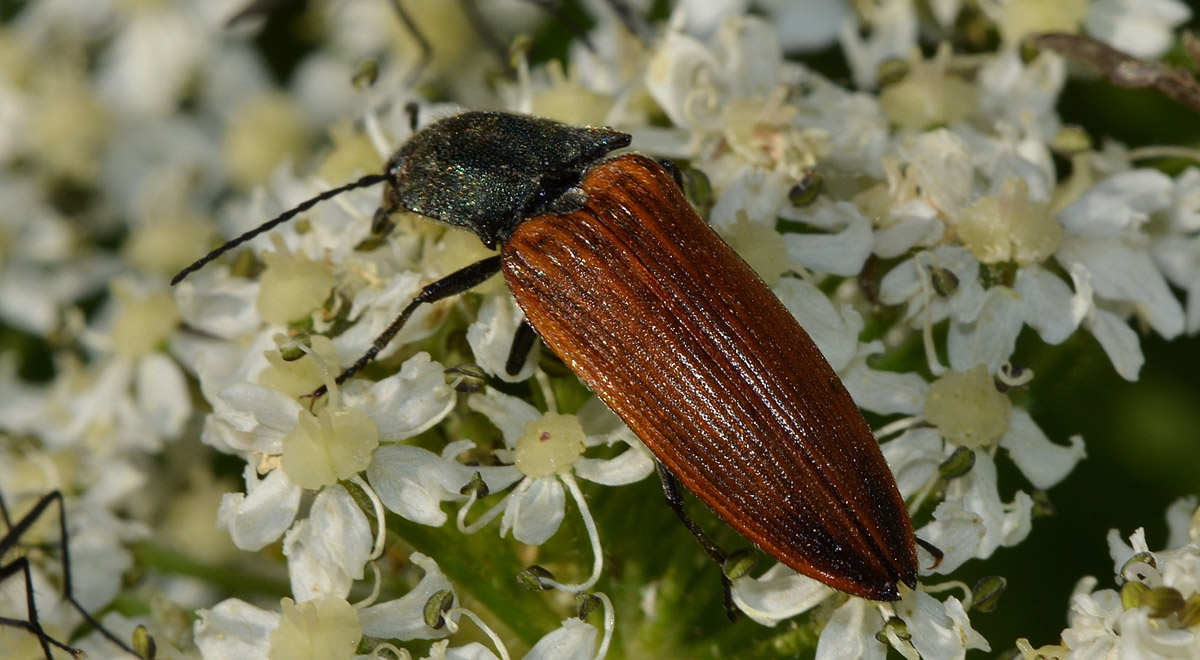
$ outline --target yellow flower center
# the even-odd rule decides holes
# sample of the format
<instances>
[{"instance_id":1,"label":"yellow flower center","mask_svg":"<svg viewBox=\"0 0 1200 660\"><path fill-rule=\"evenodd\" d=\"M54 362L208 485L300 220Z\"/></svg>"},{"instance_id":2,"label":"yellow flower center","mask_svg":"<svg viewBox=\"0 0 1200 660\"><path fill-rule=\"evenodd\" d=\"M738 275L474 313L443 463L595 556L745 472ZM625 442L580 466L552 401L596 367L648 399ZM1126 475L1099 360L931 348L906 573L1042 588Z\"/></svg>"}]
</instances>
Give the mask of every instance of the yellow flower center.
<instances>
[{"instance_id":1,"label":"yellow flower center","mask_svg":"<svg viewBox=\"0 0 1200 660\"><path fill-rule=\"evenodd\" d=\"M550 476L568 471L584 452L586 436L577 418L573 416L551 413L547 413L540 418L527 423L523 434L517 441L515 447L515 465L523 474L535 479Z\"/></svg>"},{"instance_id":2,"label":"yellow flower center","mask_svg":"<svg viewBox=\"0 0 1200 660\"><path fill-rule=\"evenodd\" d=\"M950 371L933 383L926 399L925 412L926 420L937 427L947 441L969 448L977 448L987 445L1000 437L1007 429L1011 405L1010 400L996 389L994 382L984 365L979 365L965 372Z\"/></svg>"}]
</instances>

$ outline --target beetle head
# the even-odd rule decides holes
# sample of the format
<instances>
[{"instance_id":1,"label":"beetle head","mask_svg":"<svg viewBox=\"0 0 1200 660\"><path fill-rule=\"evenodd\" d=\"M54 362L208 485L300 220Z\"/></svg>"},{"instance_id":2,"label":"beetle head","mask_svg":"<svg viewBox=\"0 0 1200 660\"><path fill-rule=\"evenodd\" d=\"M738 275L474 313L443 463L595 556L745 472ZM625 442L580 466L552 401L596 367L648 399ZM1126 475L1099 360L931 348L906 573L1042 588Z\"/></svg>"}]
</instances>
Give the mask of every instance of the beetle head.
<instances>
[{"instance_id":1,"label":"beetle head","mask_svg":"<svg viewBox=\"0 0 1200 660\"><path fill-rule=\"evenodd\" d=\"M417 133L389 159L381 216L406 209L447 224L473 231L489 248L504 242L520 220L547 212L561 212L563 204L578 203L577 196L566 195L579 181L581 174L611 151L629 145L632 136L612 129L573 126L542 118L498 112L467 112L436 121Z\"/></svg>"}]
</instances>

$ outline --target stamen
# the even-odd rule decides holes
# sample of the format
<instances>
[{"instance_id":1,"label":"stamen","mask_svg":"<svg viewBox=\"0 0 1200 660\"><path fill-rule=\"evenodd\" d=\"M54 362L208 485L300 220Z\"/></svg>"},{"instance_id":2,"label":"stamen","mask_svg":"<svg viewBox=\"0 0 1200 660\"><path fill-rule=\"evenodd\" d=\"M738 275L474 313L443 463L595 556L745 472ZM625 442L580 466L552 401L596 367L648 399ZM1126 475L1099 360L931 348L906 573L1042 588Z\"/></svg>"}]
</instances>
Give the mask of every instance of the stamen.
<instances>
[{"instance_id":1,"label":"stamen","mask_svg":"<svg viewBox=\"0 0 1200 660\"><path fill-rule=\"evenodd\" d=\"M602 592L597 592L592 595L603 602L604 612L604 634L600 645L593 660L603 660L606 656L613 634L615 627L615 620L614 609L611 601L607 595Z\"/></svg>"},{"instance_id":2,"label":"stamen","mask_svg":"<svg viewBox=\"0 0 1200 660\"><path fill-rule=\"evenodd\" d=\"M593 554L593 564L591 576L584 582L579 584L564 584L548 578L542 578L541 582L548 586L562 591L575 593L589 590L598 580L602 570L603 560L598 531L589 509L576 481L570 473L563 473L558 476L566 486L579 508L587 531Z\"/></svg>"},{"instance_id":3,"label":"stamen","mask_svg":"<svg viewBox=\"0 0 1200 660\"><path fill-rule=\"evenodd\" d=\"M355 475L349 480L359 487L362 491L372 502L377 523L377 532L375 542L369 559L373 560L378 558L382 555L384 550L386 530L385 513L384 506L377 494L360 476Z\"/></svg>"},{"instance_id":4,"label":"stamen","mask_svg":"<svg viewBox=\"0 0 1200 660\"><path fill-rule=\"evenodd\" d=\"M489 637L496 648L501 660L511 660L507 648L497 634L472 611L462 607L455 607L447 611L445 615L446 627L452 634L458 631L458 623L452 619L452 615L457 614L470 619Z\"/></svg>"},{"instance_id":5,"label":"stamen","mask_svg":"<svg viewBox=\"0 0 1200 660\"><path fill-rule=\"evenodd\" d=\"M376 562L372 560L367 564L371 569L374 575L372 592L366 597L360 601L351 604L354 608L360 610L370 606L375 603L381 591L381 572Z\"/></svg>"},{"instance_id":6,"label":"stamen","mask_svg":"<svg viewBox=\"0 0 1200 660\"><path fill-rule=\"evenodd\" d=\"M922 265L922 256L927 257L930 262L929 267L933 267L933 256L928 252L920 252L914 259L914 266L922 283L921 292L923 303L923 323L922 334L925 352L930 371L935 377L943 375L947 370L940 362L938 358L932 332L931 307L931 298L932 284L928 273Z\"/></svg>"},{"instance_id":7,"label":"stamen","mask_svg":"<svg viewBox=\"0 0 1200 660\"><path fill-rule=\"evenodd\" d=\"M465 534L474 534L487 525L502 513L507 504L507 497L495 505L477 520L469 525L465 523L467 513L471 505L477 500L476 492L472 491L466 503L459 511L456 517L458 529ZM523 479L508 497L518 497L529 488L530 479Z\"/></svg>"}]
</instances>

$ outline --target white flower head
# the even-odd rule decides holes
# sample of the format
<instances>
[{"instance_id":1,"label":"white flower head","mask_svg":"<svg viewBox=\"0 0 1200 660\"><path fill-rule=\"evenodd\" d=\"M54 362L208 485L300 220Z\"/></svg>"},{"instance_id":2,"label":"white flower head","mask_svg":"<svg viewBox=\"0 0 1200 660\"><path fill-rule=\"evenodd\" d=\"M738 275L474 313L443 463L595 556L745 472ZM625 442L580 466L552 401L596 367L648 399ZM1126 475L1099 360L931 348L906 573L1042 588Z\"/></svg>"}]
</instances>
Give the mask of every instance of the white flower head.
<instances>
[{"instance_id":1,"label":"white flower head","mask_svg":"<svg viewBox=\"0 0 1200 660\"><path fill-rule=\"evenodd\" d=\"M1180 499L1169 507L1167 518L1170 529L1170 547L1162 551L1150 552L1141 529L1130 536L1130 544L1125 544L1116 530L1111 530L1108 540L1116 567L1117 579L1120 589L1096 589L1097 579L1089 576L1080 581L1071 599L1070 625L1061 634L1063 646L1075 657L1191 658L1200 648L1200 638L1195 631L1195 614L1181 604L1193 601L1200 590L1200 516L1196 514L1196 498Z\"/></svg>"}]
</instances>

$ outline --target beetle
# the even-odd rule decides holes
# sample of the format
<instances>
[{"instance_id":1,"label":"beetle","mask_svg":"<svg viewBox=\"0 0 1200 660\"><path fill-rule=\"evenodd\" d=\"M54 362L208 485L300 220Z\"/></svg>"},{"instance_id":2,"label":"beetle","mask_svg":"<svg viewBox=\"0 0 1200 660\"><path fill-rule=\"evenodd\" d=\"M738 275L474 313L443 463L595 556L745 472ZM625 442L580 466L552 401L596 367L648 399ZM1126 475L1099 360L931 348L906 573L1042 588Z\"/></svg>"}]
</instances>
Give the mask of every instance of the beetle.
<instances>
[{"instance_id":1,"label":"beetle","mask_svg":"<svg viewBox=\"0 0 1200 660\"><path fill-rule=\"evenodd\" d=\"M63 597L82 617L86 622L111 642L134 658L142 657L101 624L75 597L73 591L66 515L61 491L53 490L42 495L30 510L13 524L5 500L0 496L0 515L7 529L0 538L0 559L16 548L28 532L50 509L51 505L57 504L58 511L62 569ZM39 619L34 590L32 567L27 556L22 555L6 563L0 563L0 581L21 574L25 585L27 619L0 617L0 625L25 630L36 636L47 660L53 660L52 647L61 649L76 657L83 657L83 652L51 636L43 629Z\"/></svg>"},{"instance_id":2,"label":"beetle","mask_svg":"<svg viewBox=\"0 0 1200 660\"><path fill-rule=\"evenodd\" d=\"M577 127L542 118L497 112L466 112L436 121L414 134L389 160L385 171L322 193L209 253L174 277L174 284L229 249L346 190L384 182L383 202L374 220L382 228L393 211L408 210L473 233L501 254L473 263L425 287L361 358L336 378L339 383L366 365L389 343L417 307L464 292L500 272L525 315L506 368L518 371L537 335L643 442L656 457L669 503L717 561L727 557L684 514L677 484L681 483L737 531L789 567L849 594L883 602L900 599L897 582L916 587L917 561L912 526L896 483L868 426L843 384L805 331L761 279L695 212L664 165L640 154L607 155L631 143L631 135L606 128Z\"/></svg>"}]
</instances>

